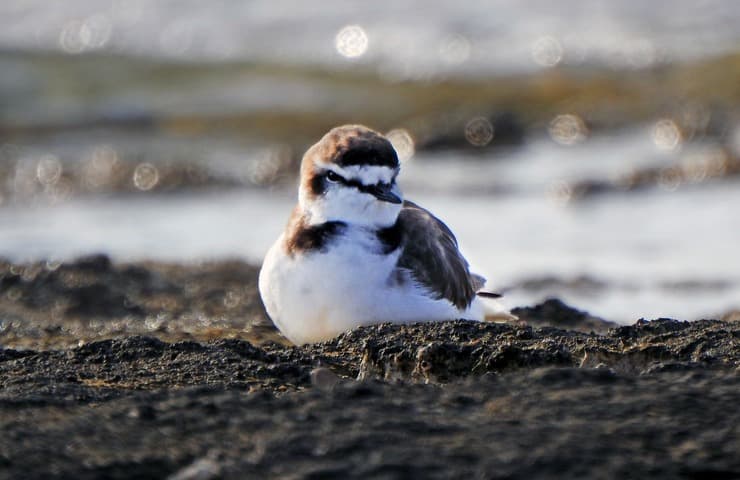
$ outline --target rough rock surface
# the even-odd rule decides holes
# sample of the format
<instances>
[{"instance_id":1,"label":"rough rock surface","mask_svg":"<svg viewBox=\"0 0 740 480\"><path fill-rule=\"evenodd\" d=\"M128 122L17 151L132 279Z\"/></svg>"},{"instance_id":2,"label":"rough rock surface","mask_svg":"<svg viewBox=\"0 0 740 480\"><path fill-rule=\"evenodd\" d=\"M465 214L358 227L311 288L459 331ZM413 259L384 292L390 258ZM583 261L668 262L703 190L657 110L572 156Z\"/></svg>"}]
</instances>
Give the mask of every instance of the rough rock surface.
<instances>
[{"instance_id":1,"label":"rough rock surface","mask_svg":"<svg viewBox=\"0 0 740 480\"><path fill-rule=\"evenodd\" d=\"M401 326L386 324L361 328L319 345L293 347L236 327L239 315L261 315L253 295L255 269L237 261L189 267L157 264L115 265L103 257L92 257L68 266L3 265L0 277L0 381L0 478L349 478L739 478L740 469L740 322L711 320L685 322L663 319L604 330L597 318L554 300L516 311L531 325L480 323L461 321ZM101 293L86 297L83 292L92 285ZM66 346L78 334L82 340L74 349ZM167 317L161 324L148 325L159 316Z\"/></svg>"},{"instance_id":2,"label":"rough rock surface","mask_svg":"<svg viewBox=\"0 0 740 480\"><path fill-rule=\"evenodd\" d=\"M691 323L661 320L615 329L603 336L552 329L476 323L462 321L402 327L387 325L358 329L327 343L298 348L272 344L256 347L243 340L167 343L146 336L100 341L65 351L0 351L0 470L10 477L139 478L236 478L270 476L305 478L361 476L376 478L426 477L437 478L531 478L650 476L659 478L696 477L733 478L740 474L740 410L736 409L740 396L740 324L711 321Z\"/></svg>"}]
</instances>

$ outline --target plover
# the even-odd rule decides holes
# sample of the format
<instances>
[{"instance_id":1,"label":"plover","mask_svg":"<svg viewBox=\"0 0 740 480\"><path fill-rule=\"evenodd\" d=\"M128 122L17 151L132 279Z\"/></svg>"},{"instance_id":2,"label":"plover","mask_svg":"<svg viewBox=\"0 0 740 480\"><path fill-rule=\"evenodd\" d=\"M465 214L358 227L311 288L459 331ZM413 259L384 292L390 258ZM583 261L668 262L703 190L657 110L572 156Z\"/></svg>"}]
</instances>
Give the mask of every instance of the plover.
<instances>
[{"instance_id":1,"label":"plover","mask_svg":"<svg viewBox=\"0 0 740 480\"><path fill-rule=\"evenodd\" d=\"M427 210L403 198L396 181L400 167L398 157L391 143L379 133L360 125L348 125L332 129L305 153L301 163L298 202L285 229L267 253L259 277L259 290L267 311L277 328L291 341L298 345L326 340L357 326L384 322L405 323L460 319L483 320L484 310L478 298L485 279L470 272L468 264L458 249L456 238L446 225Z\"/></svg>"}]
</instances>

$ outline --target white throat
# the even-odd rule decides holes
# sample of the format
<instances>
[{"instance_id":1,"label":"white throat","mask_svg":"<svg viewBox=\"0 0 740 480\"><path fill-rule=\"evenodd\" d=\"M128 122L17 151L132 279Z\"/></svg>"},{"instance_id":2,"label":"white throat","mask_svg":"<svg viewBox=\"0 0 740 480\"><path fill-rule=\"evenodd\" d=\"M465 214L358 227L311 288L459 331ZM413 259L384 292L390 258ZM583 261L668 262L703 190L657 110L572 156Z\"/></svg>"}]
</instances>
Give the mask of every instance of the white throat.
<instances>
[{"instance_id":1,"label":"white throat","mask_svg":"<svg viewBox=\"0 0 740 480\"><path fill-rule=\"evenodd\" d=\"M379 200L371 194L364 193L355 188L342 185L334 185L323 194L317 197L308 192L306 182L302 182L299 191L299 204L310 224L314 225L332 221L339 221L352 225L370 228L385 228L391 226L395 223L403 205ZM343 168L332 166L332 170L346 178L356 179L367 185L379 183L391 183L396 172L392 169L386 167L370 166L351 166ZM400 188L396 185L392 191L402 199Z\"/></svg>"}]
</instances>

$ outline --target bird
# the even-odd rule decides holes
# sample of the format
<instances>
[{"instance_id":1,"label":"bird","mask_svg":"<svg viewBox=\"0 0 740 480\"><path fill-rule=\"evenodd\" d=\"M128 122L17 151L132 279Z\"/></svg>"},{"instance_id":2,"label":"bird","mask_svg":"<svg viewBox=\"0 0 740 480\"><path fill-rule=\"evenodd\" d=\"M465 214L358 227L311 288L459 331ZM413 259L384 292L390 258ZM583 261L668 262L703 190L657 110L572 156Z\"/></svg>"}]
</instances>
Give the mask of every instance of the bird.
<instances>
[{"instance_id":1,"label":"bird","mask_svg":"<svg viewBox=\"0 0 740 480\"><path fill-rule=\"evenodd\" d=\"M484 309L479 297L496 297L500 295L481 291L486 279L471 272L468 263L459 250L456 238L448 226L426 209L404 198L397 182L400 166L398 156L390 141L380 133L362 125L344 125L332 129L306 151L301 161L298 200L285 228L266 254L259 276L259 292L268 315L280 332L296 345L325 341L356 327L388 322L401 324L462 319L484 321Z\"/></svg>"}]
</instances>

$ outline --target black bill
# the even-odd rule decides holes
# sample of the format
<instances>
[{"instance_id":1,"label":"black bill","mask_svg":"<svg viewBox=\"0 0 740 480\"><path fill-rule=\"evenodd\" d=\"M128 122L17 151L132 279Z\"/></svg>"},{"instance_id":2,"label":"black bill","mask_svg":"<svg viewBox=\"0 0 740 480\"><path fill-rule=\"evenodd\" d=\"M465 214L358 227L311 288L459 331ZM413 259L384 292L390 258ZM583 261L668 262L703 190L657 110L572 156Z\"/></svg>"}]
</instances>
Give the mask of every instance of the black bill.
<instances>
[{"instance_id":1,"label":"black bill","mask_svg":"<svg viewBox=\"0 0 740 480\"><path fill-rule=\"evenodd\" d=\"M374 196L379 200L391 203L398 204L402 203L402 200L399 196L392 192L393 184L377 184L379 185L363 186L362 190Z\"/></svg>"}]
</instances>

